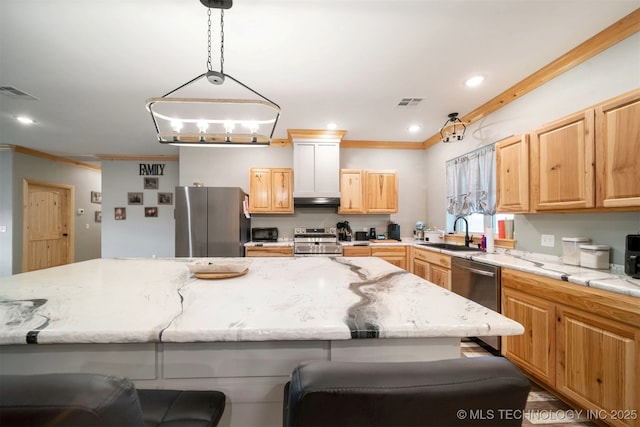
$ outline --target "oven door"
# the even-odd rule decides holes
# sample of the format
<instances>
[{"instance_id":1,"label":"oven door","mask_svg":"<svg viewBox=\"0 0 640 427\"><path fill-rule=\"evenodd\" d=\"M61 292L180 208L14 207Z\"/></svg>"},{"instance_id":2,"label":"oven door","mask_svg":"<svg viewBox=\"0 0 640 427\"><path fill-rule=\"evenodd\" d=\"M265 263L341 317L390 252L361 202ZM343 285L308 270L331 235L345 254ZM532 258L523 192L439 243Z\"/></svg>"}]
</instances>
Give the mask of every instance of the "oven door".
<instances>
[{"instance_id":1,"label":"oven door","mask_svg":"<svg viewBox=\"0 0 640 427\"><path fill-rule=\"evenodd\" d=\"M501 312L500 287L500 268L496 266L491 265L456 257L452 257L451 268L452 266L452 291L464 297L490 309L497 312ZM493 336L491 337L476 337L484 342L498 351L500 350L500 337Z\"/></svg>"},{"instance_id":2,"label":"oven door","mask_svg":"<svg viewBox=\"0 0 640 427\"><path fill-rule=\"evenodd\" d=\"M342 245L334 242L305 241L304 241L294 241L294 256L342 256ZM312 241L316 239L308 239Z\"/></svg>"}]
</instances>

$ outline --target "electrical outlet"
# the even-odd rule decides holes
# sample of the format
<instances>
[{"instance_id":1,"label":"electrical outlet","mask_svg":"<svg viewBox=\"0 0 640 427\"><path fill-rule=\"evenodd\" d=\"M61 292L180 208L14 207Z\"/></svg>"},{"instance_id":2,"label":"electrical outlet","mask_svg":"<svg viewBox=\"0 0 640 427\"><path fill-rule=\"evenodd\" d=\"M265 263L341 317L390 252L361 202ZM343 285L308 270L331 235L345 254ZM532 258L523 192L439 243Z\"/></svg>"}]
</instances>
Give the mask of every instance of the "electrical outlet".
<instances>
[{"instance_id":1,"label":"electrical outlet","mask_svg":"<svg viewBox=\"0 0 640 427\"><path fill-rule=\"evenodd\" d=\"M554 247L555 245L555 239L554 235L547 235L543 234L542 236L541 234L541 246L546 247Z\"/></svg>"}]
</instances>

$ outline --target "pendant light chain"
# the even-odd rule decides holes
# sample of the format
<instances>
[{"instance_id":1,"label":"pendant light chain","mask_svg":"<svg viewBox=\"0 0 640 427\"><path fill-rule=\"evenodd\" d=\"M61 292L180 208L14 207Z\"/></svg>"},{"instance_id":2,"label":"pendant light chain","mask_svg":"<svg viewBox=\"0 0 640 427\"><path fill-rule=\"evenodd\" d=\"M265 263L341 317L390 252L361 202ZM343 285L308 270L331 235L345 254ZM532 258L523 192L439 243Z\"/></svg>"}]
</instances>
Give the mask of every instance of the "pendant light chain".
<instances>
[{"instance_id":1,"label":"pendant light chain","mask_svg":"<svg viewBox=\"0 0 640 427\"><path fill-rule=\"evenodd\" d=\"M224 60L224 11L225 10L221 9L221 13L220 26L221 29L220 34L221 38L220 57L220 70L221 74L224 74L224 68L223 70Z\"/></svg>"},{"instance_id":2,"label":"pendant light chain","mask_svg":"<svg viewBox=\"0 0 640 427\"><path fill-rule=\"evenodd\" d=\"M208 44L207 69L209 71L213 71L212 67L211 52L212 48L211 41L211 8L208 8L207 15L208 17L207 22L208 32L207 30ZM221 40L220 53L220 73L224 75L224 68L223 70L224 62L224 10L221 10L220 31Z\"/></svg>"},{"instance_id":3,"label":"pendant light chain","mask_svg":"<svg viewBox=\"0 0 640 427\"><path fill-rule=\"evenodd\" d=\"M213 71L212 69L211 56L211 10L209 7L207 13L208 17L207 24L208 25L208 29L207 33L208 37L208 49L207 66L207 70L209 71Z\"/></svg>"}]
</instances>

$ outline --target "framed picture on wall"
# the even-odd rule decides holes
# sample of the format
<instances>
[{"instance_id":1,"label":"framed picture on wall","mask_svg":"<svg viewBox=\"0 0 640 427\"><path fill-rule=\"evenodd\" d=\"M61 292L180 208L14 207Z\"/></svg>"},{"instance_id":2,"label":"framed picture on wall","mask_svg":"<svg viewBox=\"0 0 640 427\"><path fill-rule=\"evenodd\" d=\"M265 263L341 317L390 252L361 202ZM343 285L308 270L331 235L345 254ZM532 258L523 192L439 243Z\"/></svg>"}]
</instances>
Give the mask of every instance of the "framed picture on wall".
<instances>
[{"instance_id":1,"label":"framed picture on wall","mask_svg":"<svg viewBox=\"0 0 640 427\"><path fill-rule=\"evenodd\" d=\"M158 208L156 207L145 207L145 217L158 217Z\"/></svg>"},{"instance_id":2,"label":"framed picture on wall","mask_svg":"<svg viewBox=\"0 0 640 427\"><path fill-rule=\"evenodd\" d=\"M100 211L95 211L94 216L95 223L96 222L101 222L102 220L102 212Z\"/></svg>"},{"instance_id":3,"label":"framed picture on wall","mask_svg":"<svg viewBox=\"0 0 640 427\"><path fill-rule=\"evenodd\" d=\"M93 191L91 191L91 203L101 204L102 197L101 192Z\"/></svg>"},{"instance_id":4,"label":"framed picture on wall","mask_svg":"<svg viewBox=\"0 0 640 427\"><path fill-rule=\"evenodd\" d=\"M115 208L114 209L114 216L115 220L126 220L126 208L124 207L117 207Z\"/></svg>"},{"instance_id":5,"label":"framed picture on wall","mask_svg":"<svg viewBox=\"0 0 640 427\"><path fill-rule=\"evenodd\" d=\"M159 179L156 177L144 177L143 180L144 189L146 189L157 190L159 186Z\"/></svg>"},{"instance_id":6,"label":"framed picture on wall","mask_svg":"<svg viewBox=\"0 0 640 427\"><path fill-rule=\"evenodd\" d=\"M173 203L173 193L158 192L158 204L161 205L172 205Z\"/></svg>"},{"instance_id":7,"label":"framed picture on wall","mask_svg":"<svg viewBox=\"0 0 640 427\"><path fill-rule=\"evenodd\" d=\"M127 196L129 206L130 205L142 205L143 203L143 193L141 192L129 192Z\"/></svg>"}]
</instances>

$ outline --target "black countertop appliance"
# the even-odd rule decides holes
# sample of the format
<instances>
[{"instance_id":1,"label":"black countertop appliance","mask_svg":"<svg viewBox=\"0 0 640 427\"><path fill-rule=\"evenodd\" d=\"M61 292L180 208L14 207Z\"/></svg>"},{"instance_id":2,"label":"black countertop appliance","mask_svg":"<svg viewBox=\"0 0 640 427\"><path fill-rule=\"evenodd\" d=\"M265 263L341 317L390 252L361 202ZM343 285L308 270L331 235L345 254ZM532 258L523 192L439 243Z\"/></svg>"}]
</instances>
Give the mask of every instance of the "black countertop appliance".
<instances>
[{"instance_id":1,"label":"black countertop appliance","mask_svg":"<svg viewBox=\"0 0 640 427\"><path fill-rule=\"evenodd\" d=\"M391 221L388 225L388 231L387 229L388 239L390 239L399 241L401 240L400 235L400 225L392 222Z\"/></svg>"},{"instance_id":2,"label":"black countertop appliance","mask_svg":"<svg viewBox=\"0 0 640 427\"><path fill-rule=\"evenodd\" d=\"M343 222L338 222L336 226L337 228L338 240L341 241L351 241L352 239L352 231L347 220Z\"/></svg>"},{"instance_id":3,"label":"black countertop appliance","mask_svg":"<svg viewBox=\"0 0 640 427\"><path fill-rule=\"evenodd\" d=\"M626 236L625 253L625 273L635 278L640 278L640 234Z\"/></svg>"}]
</instances>

